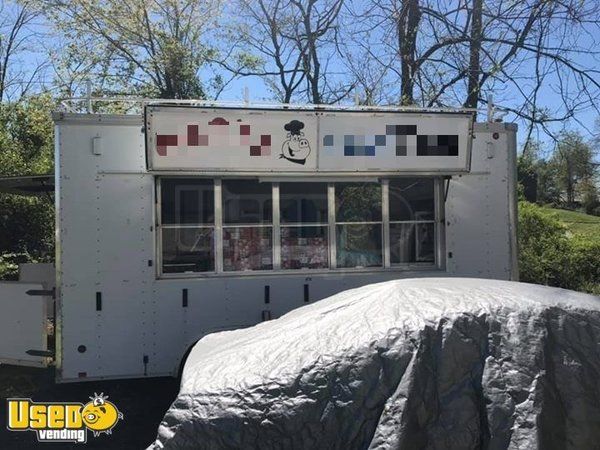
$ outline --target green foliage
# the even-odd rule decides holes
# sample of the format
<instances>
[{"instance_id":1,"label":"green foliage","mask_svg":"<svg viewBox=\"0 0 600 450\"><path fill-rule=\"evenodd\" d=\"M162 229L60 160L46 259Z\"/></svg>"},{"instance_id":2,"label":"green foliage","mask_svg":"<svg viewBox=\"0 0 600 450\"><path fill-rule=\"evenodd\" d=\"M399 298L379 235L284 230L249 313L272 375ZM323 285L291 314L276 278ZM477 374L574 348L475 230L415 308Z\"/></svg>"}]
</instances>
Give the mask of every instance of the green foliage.
<instances>
[{"instance_id":1,"label":"green foliage","mask_svg":"<svg viewBox=\"0 0 600 450\"><path fill-rule=\"evenodd\" d=\"M47 94L26 99L18 103L0 103L0 176L10 176L51 173L53 169L54 146L53 142L54 128L51 116L51 112L54 106L53 100Z\"/></svg>"},{"instance_id":2,"label":"green foliage","mask_svg":"<svg viewBox=\"0 0 600 450\"><path fill-rule=\"evenodd\" d=\"M110 0L36 0L31 2L46 15L64 39L58 52L58 79L70 81L64 84L66 96L73 96L77 90L77 80L89 78L94 80L95 87L100 88L102 94L132 94L141 96L182 99L192 98L201 99L207 96L199 73L216 52L206 36L208 30L214 28L214 21L219 11L219 2L212 0L159 0L155 1L135 0L122 1Z\"/></svg>"},{"instance_id":3,"label":"green foliage","mask_svg":"<svg viewBox=\"0 0 600 450\"><path fill-rule=\"evenodd\" d=\"M55 104L49 96L30 97L18 103L8 103L0 104L0 176L10 176L53 173L53 125L50 112ZM14 276L16 262L25 262L29 260L49 260L53 258L54 238L54 207L51 197L24 197L7 194L0 194L0 261L0 278Z\"/></svg>"},{"instance_id":4,"label":"green foliage","mask_svg":"<svg viewBox=\"0 0 600 450\"><path fill-rule=\"evenodd\" d=\"M586 214L595 215L600 215L600 201L598 189L593 181L589 178L581 182L578 190L581 198L581 205Z\"/></svg>"},{"instance_id":5,"label":"green foliage","mask_svg":"<svg viewBox=\"0 0 600 450\"><path fill-rule=\"evenodd\" d=\"M567 206L571 207L575 206L577 190L582 182L586 180L591 180L595 173L595 167L593 163L594 157L594 152L592 148L578 132L566 132L561 135L555 152L549 162L554 169L556 177L555 180L556 184L564 194Z\"/></svg>"},{"instance_id":6,"label":"green foliage","mask_svg":"<svg viewBox=\"0 0 600 450\"><path fill-rule=\"evenodd\" d=\"M572 250L569 255L570 263L570 276L569 285L574 289L588 292L600 295L600 240L594 240L578 236L576 236L571 240Z\"/></svg>"},{"instance_id":7,"label":"green foliage","mask_svg":"<svg viewBox=\"0 0 600 450\"><path fill-rule=\"evenodd\" d=\"M558 170L555 164L552 163L545 160L539 160L536 165L537 185L537 202L541 204L548 204L556 206L560 206L562 203L562 191L559 185L556 181L558 177Z\"/></svg>"},{"instance_id":8,"label":"green foliage","mask_svg":"<svg viewBox=\"0 0 600 450\"><path fill-rule=\"evenodd\" d=\"M562 273L568 248L568 242L565 231L556 218L544 214L539 207L527 202L521 202L519 206L519 267L520 277L522 281L555 286L559 286L564 282Z\"/></svg>"},{"instance_id":9,"label":"green foliage","mask_svg":"<svg viewBox=\"0 0 600 450\"><path fill-rule=\"evenodd\" d=\"M598 188L595 180L598 171L597 164L594 163L595 155L594 147L577 132L566 132L560 135L555 147L546 157L542 157L542 144L536 141L526 144L524 151L519 157L517 164L519 185L521 185L522 198L540 204L546 204L574 209L580 206L589 214L593 214L600 205L598 198Z\"/></svg>"},{"instance_id":10,"label":"green foliage","mask_svg":"<svg viewBox=\"0 0 600 450\"><path fill-rule=\"evenodd\" d=\"M54 244L54 205L49 199L41 198L25 198L18 196L5 194L0 196L0 244L0 254L11 253L27 253L37 258L52 259Z\"/></svg>"},{"instance_id":11,"label":"green foliage","mask_svg":"<svg viewBox=\"0 0 600 450\"><path fill-rule=\"evenodd\" d=\"M518 155L517 162L517 176L518 182L517 189L519 201L520 200L536 201L537 195L537 184L536 161L532 151L528 151Z\"/></svg>"},{"instance_id":12,"label":"green foliage","mask_svg":"<svg viewBox=\"0 0 600 450\"><path fill-rule=\"evenodd\" d=\"M558 166L542 157L542 144L537 141L533 141L526 144L524 151L518 156L517 163L517 173L521 194L520 199L541 204L548 204L557 206L561 204L561 188L557 182L558 176Z\"/></svg>"},{"instance_id":13,"label":"green foliage","mask_svg":"<svg viewBox=\"0 0 600 450\"><path fill-rule=\"evenodd\" d=\"M568 236L566 227L561 224L557 214L550 214L543 208L527 202L519 202L519 268L521 281L585 291L595 293L600 292L600 239L594 239L584 235Z\"/></svg>"},{"instance_id":14,"label":"green foliage","mask_svg":"<svg viewBox=\"0 0 600 450\"><path fill-rule=\"evenodd\" d=\"M35 258L31 255L27 253L7 253L0 256L0 280L18 280L19 270L19 264L31 262L42 262Z\"/></svg>"}]
</instances>

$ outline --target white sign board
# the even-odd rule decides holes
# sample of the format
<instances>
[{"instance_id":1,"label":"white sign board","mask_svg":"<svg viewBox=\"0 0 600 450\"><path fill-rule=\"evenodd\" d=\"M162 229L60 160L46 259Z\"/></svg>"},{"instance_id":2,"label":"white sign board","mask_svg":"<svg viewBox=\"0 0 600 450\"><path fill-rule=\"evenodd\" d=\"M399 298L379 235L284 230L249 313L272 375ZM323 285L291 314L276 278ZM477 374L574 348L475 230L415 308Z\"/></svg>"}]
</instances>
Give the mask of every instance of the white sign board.
<instances>
[{"instance_id":1,"label":"white sign board","mask_svg":"<svg viewBox=\"0 0 600 450\"><path fill-rule=\"evenodd\" d=\"M320 133L318 163L320 170L369 171L397 171L408 172L431 171L468 171L470 151L472 119L472 115L444 114L383 113L344 112L342 113L326 113L320 117L319 129Z\"/></svg>"},{"instance_id":2,"label":"white sign board","mask_svg":"<svg viewBox=\"0 0 600 450\"><path fill-rule=\"evenodd\" d=\"M279 172L464 172L469 170L472 129L472 115L467 113L435 113L266 109L246 109L169 106L161 105L146 107L146 138L148 169L214 172L224 171Z\"/></svg>"},{"instance_id":3,"label":"white sign board","mask_svg":"<svg viewBox=\"0 0 600 450\"><path fill-rule=\"evenodd\" d=\"M317 117L313 111L295 111L197 108L183 107L149 106L146 110L146 132L149 170L253 171L315 171L317 164Z\"/></svg>"}]
</instances>

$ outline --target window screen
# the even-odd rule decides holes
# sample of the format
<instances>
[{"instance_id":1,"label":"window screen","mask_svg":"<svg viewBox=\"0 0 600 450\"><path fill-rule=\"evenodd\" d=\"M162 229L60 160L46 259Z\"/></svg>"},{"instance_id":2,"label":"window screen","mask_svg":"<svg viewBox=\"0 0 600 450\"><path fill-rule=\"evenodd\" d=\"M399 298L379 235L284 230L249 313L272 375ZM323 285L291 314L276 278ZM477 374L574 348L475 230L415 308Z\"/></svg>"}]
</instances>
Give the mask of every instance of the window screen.
<instances>
[{"instance_id":1,"label":"window screen","mask_svg":"<svg viewBox=\"0 0 600 450\"><path fill-rule=\"evenodd\" d=\"M172 274L282 270L380 268L416 264L434 265L438 251L436 213L435 179L400 177L381 182L287 182L271 183L247 178L214 180L188 177L170 177L159 179L160 195L158 235L161 251L161 274Z\"/></svg>"}]
</instances>

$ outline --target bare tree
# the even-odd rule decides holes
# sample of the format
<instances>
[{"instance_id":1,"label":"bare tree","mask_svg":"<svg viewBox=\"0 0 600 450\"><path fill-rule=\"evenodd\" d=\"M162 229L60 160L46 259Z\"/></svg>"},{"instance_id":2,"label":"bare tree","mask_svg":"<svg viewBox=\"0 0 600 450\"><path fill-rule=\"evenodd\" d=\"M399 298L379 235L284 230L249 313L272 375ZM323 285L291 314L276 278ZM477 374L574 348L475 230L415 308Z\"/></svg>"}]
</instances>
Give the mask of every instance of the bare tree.
<instances>
[{"instance_id":1,"label":"bare tree","mask_svg":"<svg viewBox=\"0 0 600 450\"><path fill-rule=\"evenodd\" d=\"M378 105L397 104L402 97L402 84L397 81L401 75L397 63L401 58L398 51L389 51L398 44L397 30L387 26L389 22L389 17L398 17L398 10L391 4L359 2L355 1L347 1L341 13L341 28L343 32L338 34L336 44L340 58L339 64L344 68L350 80L354 80L355 94L361 104L372 105Z\"/></svg>"},{"instance_id":2,"label":"bare tree","mask_svg":"<svg viewBox=\"0 0 600 450\"><path fill-rule=\"evenodd\" d=\"M327 41L329 33L335 35L336 25L340 10L343 4L343 0L317 1L319 0L291 0L291 4L297 8L300 23L295 28L289 38L294 40L298 49L302 54L302 67L307 83L306 91L313 104L327 103L335 103L347 95L347 91L337 89L330 85L330 81L327 76L326 66L329 60L323 61L323 57L319 51L322 44ZM332 42L335 36L331 37Z\"/></svg>"},{"instance_id":3,"label":"bare tree","mask_svg":"<svg viewBox=\"0 0 600 450\"><path fill-rule=\"evenodd\" d=\"M233 56L231 50L219 59L219 63L238 76L259 76L264 78L278 100L287 103L296 98L315 103L335 103L347 96L353 87L352 83L346 84L344 75L332 64L337 57L335 44L339 15L345 0L236 0L236 12L240 19L234 22L230 33L238 38L228 41L228 47L237 49L237 56ZM234 63L245 59L241 55L257 55L250 69L247 65Z\"/></svg>"},{"instance_id":4,"label":"bare tree","mask_svg":"<svg viewBox=\"0 0 600 450\"><path fill-rule=\"evenodd\" d=\"M38 15L29 2L18 3L0 0L0 101L7 100L17 100L28 93L39 79L44 67L43 63L39 64L31 59L27 64L22 60L26 52L32 50L31 41L36 35L30 27Z\"/></svg>"},{"instance_id":5,"label":"bare tree","mask_svg":"<svg viewBox=\"0 0 600 450\"><path fill-rule=\"evenodd\" d=\"M354 40L369 38L372 59L378 62L387 76L380 81L385 84L395 77L401 84L399 102L404 104L415 103L424 106L462 106L476 108L486 103L487 93L493 92L496 102L527 124L529 134L538 127L552 136L561 131L552 126L576 118L581 111L597 110L600 88L599 53L596 41L599 29L600 6L597 2L530 0L516 2L508 0L371 0L366 7L354 11L353 20L363 26L362 32L354 30ZM363 52L366 45L360 47Z\"/></svg>"},{"instance_id":6,"label":"bare tree","mask_svg":"<svg viewBox=\"0 0 600 450\"><path fill-rule=\"evenodd\" d=\"M359 104L371 106L392 103L397 84L387 78L388 72L388 66L379 64L377 60L366 50L359 52L343 43L339 45L341 55L343 59L345 67L351 80L354 80L355 94L355 101L357 100Z\"/></svg>"},{"instance_id":7,"label":"bare tree","mask_svg":"<svg viewBox=\"0 0 600 450\"><path fill-rule=\"evenodd\" d=\"M299 51L295 43L283 34L283 27L294 21L290 13L290 2L286 0L238 0L235 4L235 9L241 21L233 22L229 28L229 37L236 36L227 40L227 48L216 61L232 73L241 77L252 76L264 77L267 84L275 94L278 100L288 104L306 76L301 70L303 52Z\"/></svg>"}]
</instances>

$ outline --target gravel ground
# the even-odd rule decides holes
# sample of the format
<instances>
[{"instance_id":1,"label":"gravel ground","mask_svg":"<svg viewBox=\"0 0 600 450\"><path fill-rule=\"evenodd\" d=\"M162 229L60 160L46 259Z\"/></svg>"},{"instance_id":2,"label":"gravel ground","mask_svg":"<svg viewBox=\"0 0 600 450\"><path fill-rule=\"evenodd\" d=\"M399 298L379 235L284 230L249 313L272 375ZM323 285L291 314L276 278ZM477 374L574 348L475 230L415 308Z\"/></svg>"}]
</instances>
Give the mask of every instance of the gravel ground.
<instances>
[{"instance_id":1,"label":"gravel ground","mask_svg":"<svg viewBox=\"0 0 600 450\"><path fill-rule=\"evenodd\" d=\"M0 408L0 450L17 449L57 448L64 449L81 448L90 449L140 449L145 448L154 441L158 426L165 412L178 393L178 380L171 378L161 378L87 382L63 384L54 384L54 369L37 369L0 365L0 393L5 403ZM30 398L35 402L52 401L73 401L86 403L94 392L102 392L110 398L124 415L124 419L113 429L112 435L102 434L97 438L89 431L87 444L39 443L34 432L29 431L15 432L8 431L6 427L7 419L6 398Z\"/></svg>"}]
</instances>

